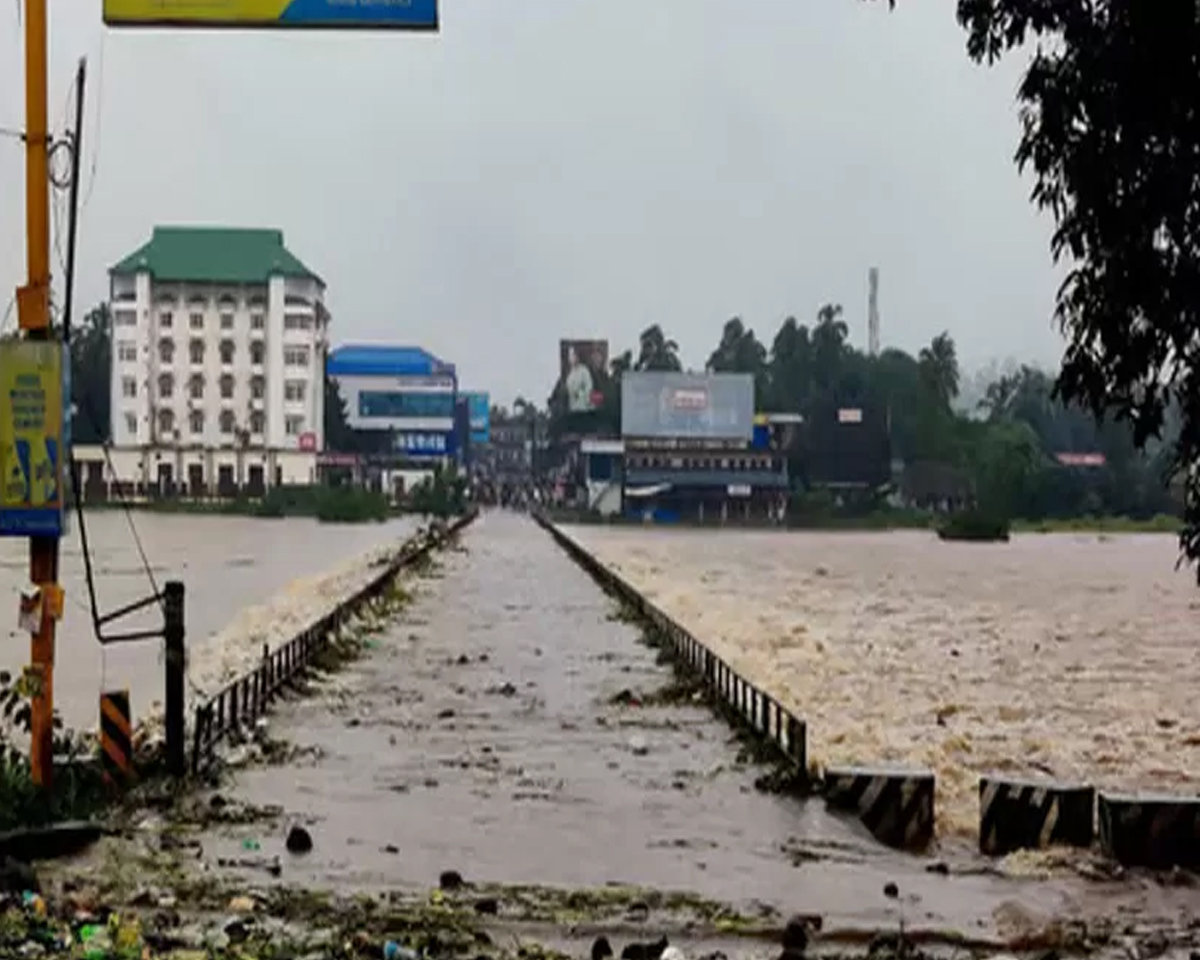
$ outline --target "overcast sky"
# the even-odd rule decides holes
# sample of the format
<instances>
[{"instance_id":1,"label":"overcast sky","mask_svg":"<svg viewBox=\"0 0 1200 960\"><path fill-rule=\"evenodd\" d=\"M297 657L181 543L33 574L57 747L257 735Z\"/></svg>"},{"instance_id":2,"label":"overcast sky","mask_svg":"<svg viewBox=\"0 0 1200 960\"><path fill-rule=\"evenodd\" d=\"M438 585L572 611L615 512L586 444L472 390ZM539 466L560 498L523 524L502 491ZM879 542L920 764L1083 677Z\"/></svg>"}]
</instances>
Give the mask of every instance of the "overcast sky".
<instances>
[{"instance_id":1,"label":"overcast sky","mask_svg":"<svg viewBox=\"0 0 1200 960\"><path fill-rule=\"evenodd\" d=\"M866 270L880 266L883 342L912 350L948 328L968 366L1006 356L1054 363L1062 351L1050 318L1056 279L1047 248L1050 224L1027 203L1028 189L1010 162L1019 131L1013 100L1019 64L988 70L969 64L950 0L903 0L898 10L851 0L518 0L445 0L440 34L117 32L101 26L100 0L51 2L52 122L60 129L75 59L86 54L91 68L78 291L84 308L106 296L106 267L145 241L155 223L281 227L289 248L326 279L335 340L418 344L457 364L463 386L489 390L503 403L522 393L543 402L557 373L559 336L607 337L616 353L654 321L680 342L686 364L701 366L729 316L739 315L768 342L786 314L810 321L823 301L843 302L854 342L866 344ZM20 142L0 137L0 314L24 276L23 157ZM23 123L22 44L17 9L0 2L0 128Z\"/></svg>"}]
</instances>

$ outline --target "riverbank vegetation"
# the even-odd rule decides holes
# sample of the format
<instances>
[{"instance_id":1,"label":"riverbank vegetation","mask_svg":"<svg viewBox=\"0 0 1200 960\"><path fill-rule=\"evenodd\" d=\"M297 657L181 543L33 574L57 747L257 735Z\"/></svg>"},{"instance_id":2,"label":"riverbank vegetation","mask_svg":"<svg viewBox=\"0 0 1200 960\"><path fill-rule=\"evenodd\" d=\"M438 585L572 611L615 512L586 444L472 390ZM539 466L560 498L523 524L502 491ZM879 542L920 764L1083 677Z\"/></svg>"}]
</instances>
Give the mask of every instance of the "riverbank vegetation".
<instances>
[{"instance_id":1,"label":"riverbank vegetation","mask_svg":"<svg viewBox=\"0 0 1200 960\"><path fill-rule=\"evenodd\" d=\"M969 383L963 378L953 337L942 332L914 355L890 346L874 357L852 345L841 305L825 304L811 326L789 316L766 344L741 317L728 320L703 366L706 370L747 373L754 377L758 412L797 413L805 420L784 439L790 476L796 489L790 504L790 522L797 526L930 525L916 517L968 508L1026 527L1092 522L1170 527L1162 518L1178 514L1179 504L1168 483L1172 463L1170 445L1178 430L1178 412L1170 408L1164 438L1139 451L1130 425L1112 418L1098 419L1088 410L1057 397L1053 375L1030 364L998 369ZM642 331L637 348L615 355L601 380L602 404L589 413L568 413L559 385L549 398L551 436L620 434L620 381L626 372L684 370L680 347L658 324ZM886 509L874 493L859 504L823 492L831 484L859 484L889 495ZM839 421L839 410L858 410L861 420L851 427Z\"/></svg>"},{"instance_id":2,"label":"riverbank vegetation","mask_svg":"<svg viewBox=\"0 0 1200 960\"><path fill-rule=\"evenodd\" d=\"M30 734L31 713L28 687L25 680L4 671L0 673L0 832L68 820L88 819L104 809L108 800L99 766L95 761L95 746L91 739L76 734L64 728L61 718L56 714L54 720L55 789L49 797L34 783L27 746Z\"/></svg>"}]
</instances>

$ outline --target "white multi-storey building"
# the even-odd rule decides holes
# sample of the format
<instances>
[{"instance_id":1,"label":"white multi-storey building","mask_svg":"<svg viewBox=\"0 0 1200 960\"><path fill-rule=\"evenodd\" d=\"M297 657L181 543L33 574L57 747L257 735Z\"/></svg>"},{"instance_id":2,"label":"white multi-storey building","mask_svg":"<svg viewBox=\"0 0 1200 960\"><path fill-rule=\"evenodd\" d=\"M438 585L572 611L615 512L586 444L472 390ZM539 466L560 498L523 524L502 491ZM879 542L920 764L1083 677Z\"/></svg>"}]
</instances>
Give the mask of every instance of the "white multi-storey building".
<instances>
[{"instance_id":1,"label":"white multi-storey building","mask_svg":"<svg viewBox=\"0 0 1200 960\"><path fill-rule=\"evenodd\" d=\"M181 490L192 496L260 491L275 485L314 482L317 455L324 447L324 374L329 322L322 280L285 248L281 231L256 229L156 227L149 242L110 269L112 328L111 439L122 460L136 462L136 483L162 491Z\"/></svg>"}]
</instances>

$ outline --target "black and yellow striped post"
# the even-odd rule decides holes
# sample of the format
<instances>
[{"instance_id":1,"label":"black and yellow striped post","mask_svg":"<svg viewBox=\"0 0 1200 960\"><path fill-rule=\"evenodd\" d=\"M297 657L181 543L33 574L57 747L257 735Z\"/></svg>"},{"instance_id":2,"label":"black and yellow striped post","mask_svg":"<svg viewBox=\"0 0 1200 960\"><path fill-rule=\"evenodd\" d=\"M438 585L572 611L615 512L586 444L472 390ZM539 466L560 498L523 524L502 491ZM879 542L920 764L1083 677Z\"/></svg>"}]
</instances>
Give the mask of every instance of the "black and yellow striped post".
<instances>
[{"instance_id":1,"label":"black and yellow striped post","mask_svg":"<svg viewBox=\"0 0 1200 960\"><path fill-rule=\"evenodd\" d=\"M104 693L100 697L100 730L101 764L104 778L109 787L115 789L130 784L133 779L132 727L129 694L126 690Z\"/></svg>"}]
</instances>

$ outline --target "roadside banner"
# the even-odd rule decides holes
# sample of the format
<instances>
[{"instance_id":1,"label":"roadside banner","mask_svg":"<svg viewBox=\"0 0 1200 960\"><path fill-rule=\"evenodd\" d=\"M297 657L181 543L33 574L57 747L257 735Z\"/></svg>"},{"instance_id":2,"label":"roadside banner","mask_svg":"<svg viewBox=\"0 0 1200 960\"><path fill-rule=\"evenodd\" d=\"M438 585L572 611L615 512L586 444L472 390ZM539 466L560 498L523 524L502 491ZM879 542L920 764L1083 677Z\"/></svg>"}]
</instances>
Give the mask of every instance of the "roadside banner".
<instances>
[{"instance_id":1,"label":"roadside banner","mask_svg":"<svg viewBox=\"0 0 1200 960\"><path fill-rule=\"evenodd\" d=\"M0 342L0 536L43 536L58 537L63 534L64 476L64 384L63 345L57 342L8 339Z\"/></svg>"}]
</instances>

